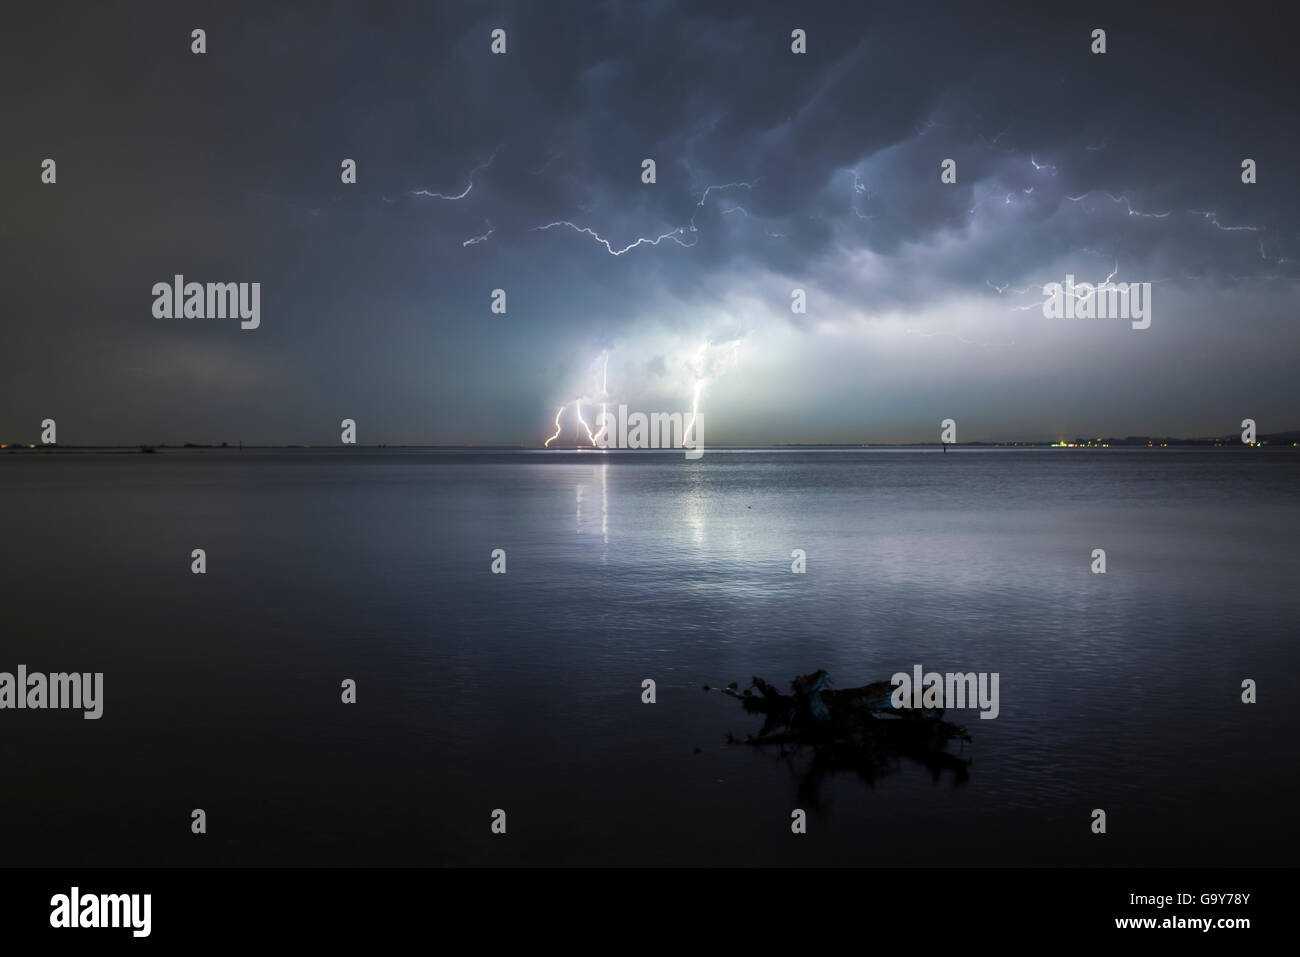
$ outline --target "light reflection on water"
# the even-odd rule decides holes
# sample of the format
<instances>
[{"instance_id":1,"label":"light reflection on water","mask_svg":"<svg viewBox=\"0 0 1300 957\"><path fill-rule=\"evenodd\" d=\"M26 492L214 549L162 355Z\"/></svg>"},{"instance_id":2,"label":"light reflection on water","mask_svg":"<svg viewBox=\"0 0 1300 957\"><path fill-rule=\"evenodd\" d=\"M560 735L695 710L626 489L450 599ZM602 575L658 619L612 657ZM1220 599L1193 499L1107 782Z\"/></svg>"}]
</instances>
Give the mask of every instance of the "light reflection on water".
<instances>
[{"instance_id":1,"label":"light reflection on water","mask_svg":"<svg viewBox=\"0 0 1300 957\"><path fill-rule=\"evenodd\" d=\"M33 769L0 800L17 861L122 863L187 860L158 817L202 792L233 824L208 844L225 863L374 862L1091 863L1099 853L1086 828L1091 807L1107 807L1114 831L1104 861L1129 864L1281 862L1295 856L1293 742L1269 731L1294 722L1300 669L1290 627L1297 614L1298 465L1284 453L900 451L785 452L657 456L503 453L173 454L0 462L0 513L10 545L0 562L9 591L3 664L106 672L106 718L97 724L22 713L0 743L0 761ZM755 730L733 702L699 690L760 675L778 684L823 666L842 687L882 679L917 662L932 670L999 671L1003 713L993 722L969 714L971 777L959 789L908 766L868 787L853 779L827 781L805 844L787 840L799 771L768 755L722 745L724 733ZM498 805L512 809L509 846L490 846L468 821ZM120 808L126 824L72 841L67 820L92 820L105 802ZM344 675L359 681L358 709L343 711L335 690ZM189 575L189 549L208 548L210 574ZM1239 704L1241 678L1260 680L1260 705ZM1108 575L1088 573L1092 548L1107 548ZM508 549L508 575L489 574L493 547ZM643 678L658 681L658 704L640 704ZM791 574L791 549L807 551L807 574Z\"/></svg>"}]
</instances>

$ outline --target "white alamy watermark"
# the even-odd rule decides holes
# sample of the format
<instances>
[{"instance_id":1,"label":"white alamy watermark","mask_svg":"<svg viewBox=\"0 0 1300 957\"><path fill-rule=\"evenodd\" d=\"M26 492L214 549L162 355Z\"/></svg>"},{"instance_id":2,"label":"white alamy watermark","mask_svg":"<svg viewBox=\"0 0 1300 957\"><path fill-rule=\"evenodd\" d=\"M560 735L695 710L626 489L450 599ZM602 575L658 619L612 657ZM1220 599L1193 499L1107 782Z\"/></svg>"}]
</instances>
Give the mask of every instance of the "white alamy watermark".
<instances>
[{"instance_id":1,"label":"white alamy watermark","mask_svg":"<svg viewBox=\"0 0 1300 957\"><path fill-rule=\"evenodd\" d=\"M82 894L78 886L72 886L68 894L57 894L51 897L50 926L57 929L70 928L130 928L135 938L149 937L151 930L151 894Z\"/></svg>"},{"instance_id":2,"label":"white alamy watermark","mask_svg":"<svg viewBox=\"0 0 1300 957\"><path fill-rule=\"evenodd\" d=\"M71 709L84 711L83 718L89 720L99 719L103 712L103 673L29 673L25 665L19 664L15 673L0 672L0 709Z\"/></svg>"},{"instance_id":3,"label":"white alamy watermark","mask_svg":"<svg viewBox=\"0 0 1300 957\"><path fill-rule=\"evenodd\" d=\"M180 318L213 319L240 318L240 329L251 330L260 326L260 282L185 282L183 275L176 274L172 282L158 282L153 285L152 294L155 298L152 310L154 318Z\"/></svg>"},{"instance_id":4,"label":"white alamy watermark","mask_svg":"<svg viewBox=\"0 0 1300 957\"><path fill-rule=\"evenodd\" d=\"M1151 323L1152 287L1151 282L1133 283L1114 283L1109 280L1098 284L1084 282L1075 284L1073 274L1067 274L1065 283L1048 283L1043 286L1043 313L1046 318L1089 318L1130 320L1133 329L1147 329Z\"/></svg>"},{"instance_id":5,"label":"white alamy watermark","mask_svg":"<svg viewBox=\"0 0 1300 957\"><path fill-rule=\"evenodd\" d=\"M629 413L626 404L620 404L616 415L606 410L602 411L597 418L598 431L594 435L593 442L598 448L639 449L684 449L686 459L698 459L704 454L703 415L697 412L683 413Z\"/></svg>"},{"instance_id":6,"label":"white alamy watermark","mask_svg":"<svg viewBox=\"0 0 1300 957\"><path fill-rule=\"evenodd\" d=\"M895 686L890 699L892 708L904 710L919 710L980 708L980 719L996 719L1000 713L999 696L999 673L951 673L923 672L922 665L916 664L911 675L900 672L891 676L891 683Z\"/></svg>"}]
</instances>

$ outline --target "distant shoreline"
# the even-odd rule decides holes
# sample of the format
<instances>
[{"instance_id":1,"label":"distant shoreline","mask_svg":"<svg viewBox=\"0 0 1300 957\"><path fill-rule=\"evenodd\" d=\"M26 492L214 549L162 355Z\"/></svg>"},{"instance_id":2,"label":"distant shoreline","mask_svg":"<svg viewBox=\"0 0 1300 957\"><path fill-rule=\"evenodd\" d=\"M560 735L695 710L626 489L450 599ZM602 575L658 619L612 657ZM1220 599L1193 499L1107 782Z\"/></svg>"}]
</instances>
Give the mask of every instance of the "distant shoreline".
<instances>
[{"instance_id":1,"label":"distant shoreline","mask_svg":"<svg viewBox=\"0 0 1300 957\"><path fill-rule=\"evenodd\" d=\"M552 447L517 445L418 445L396 444L364 445L312 445L304 444L258 445L184 443L178 444L86 445L9 443L0 445L0 454L127 454L207 451L228 453L278 451L308 451L346 454L359 451L413 451L508 452L531 451L542 453L680 453L679 449L602 449L586 446ZM1037 448L1104 449L1226 448L1231 449L1300 448L1300 430L1259 436L1254 446L1244 445L1238 437L1187 438L1132 436L1121 438L1078 439L1058 441L974 441L951 444L953 450L966 448L993 449ZM919 443L787 443L764 445L710 445L713 450L742 451L904 449L941 449L942 442Z\"/></svg>"}]
</instances>

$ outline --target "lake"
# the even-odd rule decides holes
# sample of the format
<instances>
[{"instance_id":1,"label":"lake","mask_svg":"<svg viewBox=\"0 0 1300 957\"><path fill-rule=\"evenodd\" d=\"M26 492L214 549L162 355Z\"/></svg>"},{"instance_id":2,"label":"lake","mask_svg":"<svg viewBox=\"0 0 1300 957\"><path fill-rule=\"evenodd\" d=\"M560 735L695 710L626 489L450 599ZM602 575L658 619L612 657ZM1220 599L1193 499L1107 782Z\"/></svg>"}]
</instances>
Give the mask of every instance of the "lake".
<instances>
[{"instance_id":1,"label":"lake","mask_svg":"<svg viewBox=\"0 0 1300 957\"><path fill-rule=\"evenodd\" d=\"M0 853L9 865L981 865L1292 865L1300 845L1295 821L1300 601L1300 456L1288 449L870 449L711 450L696 462L678 453L400 450L166 450L142 453L0 453L0 670L104 672L103 718L90 722L74 711L0 710ZM777 685L822 667L839 688L879 681L919 664L927 670L999 673L999 717L949 711L971 733L965 781L901 757L871 781L852 774L808 775L809 756L726 744L760 723L714 689L758 675ZM792 809L807 811L807 835L790 833ZM1107 811L1107 835L1090 833L1093 808ZM1242 680L1258 681L1258 704L1241 703ZM490 833L493 809L507 811L507 835ZM191 834L192 809L205 809L208 833ZM193 549L206 550L206 575L191 574ZM1091 573L1093 549L1106 549L1106 574ZM341 702L342 680L356 681L357 703ZM493 549L505 549L506 574L492 573ZM645 678L656 681L656 703L641 703ZM806 553L806 573L792 573L792 550Z\"/></svg>"}]
</instances>

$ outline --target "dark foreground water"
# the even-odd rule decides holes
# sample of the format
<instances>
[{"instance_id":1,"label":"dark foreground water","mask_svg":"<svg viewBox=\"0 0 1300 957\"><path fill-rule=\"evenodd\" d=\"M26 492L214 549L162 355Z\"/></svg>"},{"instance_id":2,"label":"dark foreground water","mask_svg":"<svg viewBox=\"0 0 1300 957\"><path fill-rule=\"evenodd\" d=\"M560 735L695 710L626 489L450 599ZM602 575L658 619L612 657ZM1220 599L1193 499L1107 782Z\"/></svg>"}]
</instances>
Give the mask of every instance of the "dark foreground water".
<instances>
[{"instance_id":1,"label":"dark foreground water","mask_svg":"<svg viewBox=\"0 0 1300 957\"><path fill-rule=\"evenodd\" d=\"M1296 860L1300 586L1300 454L1285 450L992 450L715 451L692 463L676 454L353 452L0 453L0 671L104 671L104 718L90 722L71 712L0 711L0 861L15 865L252 864L851 864L888 866L1038 864L1290 864ZM853 775L830 776L801 793L802 760L724 744L724 733L757 730L735 701L700 690L757 675L779 682L823 666L843 688L920 665L929 670L999 672L1000 717L960 716L974 737L965 784L905 761L869 786ZM1240 703L1242 678L1259 682L1259 704ZM809 811L808 834L789 833L794 807ZM208 574L191 575L191 549L207 549ZM190 834L191 809L207 810L208 834ZM1106 809L1109 834L1090 833L1091 809ZM1108 574L1089 573L1093 548L1107 549ZM358 681L358 704L340 703L342 679ZM642 679L658 681L658 704L641 704ZM492 549L507 550L507 574L490 574ZM489 833L495 808L507 810L507 836ZM793 548L807 551L807 574L790 573Z\"/></svg>"}]
</instances>

